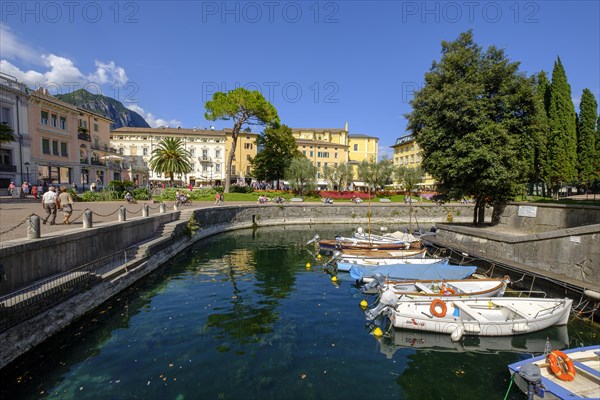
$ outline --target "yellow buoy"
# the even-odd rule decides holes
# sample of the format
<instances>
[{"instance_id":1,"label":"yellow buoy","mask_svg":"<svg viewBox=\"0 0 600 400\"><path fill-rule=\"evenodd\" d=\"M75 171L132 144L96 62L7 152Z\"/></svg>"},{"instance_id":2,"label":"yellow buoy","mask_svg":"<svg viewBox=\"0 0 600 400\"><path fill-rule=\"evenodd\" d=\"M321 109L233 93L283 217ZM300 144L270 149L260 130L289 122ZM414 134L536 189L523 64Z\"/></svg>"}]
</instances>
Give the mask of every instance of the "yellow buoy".
<instances>
[{"instance_id":1,"label":"yellow buoy","mask_svg":"<svg viewBox=\"0 0 600 400\"><path fill-rule=\"evenodd\" d=\"M337 277L336 276L332 276L331 279L332 282L337 282Z\"/></svg>"},{"instance_id":2,"label":"yellow buoy","mask_svg":"<svg viewBox=\"0 0 600 400\"><path fill-rule=\"evenodd\" d=\"M367 301L363 299L360 303L360 305L362 308L366 308L368 306L368 302Z\"/></svg>"},{"instance_id":3,"label":"yellow buoy","mask_svg":"<svg viewBox=\"0 0 600 400\"><path fill-rule=\"evenodd\" d=\"M309 263L307 263L306 266L307 269L310 269L311 268L311 264Z\"/></svg>"},{"instance_id":4,"label":"yellow buoy","mask_svg":"<svg viewBox=\"0 0 600 400\"><path fill-rule=\"evenodd\" d=\"M318 261L319 260L322 258L321 254L318 254L317 257Z\"/></svg>"},{"instance_id":5,"label":"yellow buoy","mask_svg":"<svg viewBox=\"0 0 600 400\"><path fill-rule=\"evenodd\" d=\"M378 327L376 327L373 331L373 335L377 337L379 337L383 336L383 331Z\"/></svg>"}]
</instances>

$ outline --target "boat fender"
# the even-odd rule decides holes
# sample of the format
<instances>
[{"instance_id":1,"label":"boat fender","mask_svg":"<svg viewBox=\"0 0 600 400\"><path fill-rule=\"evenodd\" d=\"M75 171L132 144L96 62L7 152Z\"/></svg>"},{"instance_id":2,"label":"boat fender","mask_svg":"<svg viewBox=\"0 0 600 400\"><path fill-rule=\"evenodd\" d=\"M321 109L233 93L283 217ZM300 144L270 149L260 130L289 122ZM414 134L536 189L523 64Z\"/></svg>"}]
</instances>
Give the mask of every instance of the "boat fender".
<instances>
[{"instance_id":1,"label":"boat fender","mask_svg":"<svg viewBox=\"0 0 600 400\"><path fill-rule=\"evenodd\" d=\"M600 294L599 292L587 289L583 291L584 295L591 298L596 301L600 301Z\"/></svg>"},{"instance_id":2,"label":"boat fender","mask_svg":"<svg viewBox=\"0 0 600 400\"><path fill-rule=\"evenodd\" d=\"M551 370L557 378L563 381L570 381L574 380L576 375L576 371L572 360L564 353L558 350L554 350L547 356L547 360L550 365Z\"/></svg>"},{"instance_id":3,"label":"boat fender","mask_svg":"<svg viewBox=\"0 0 600 400\"><path fill-rule=\"evenodd\" d=\"M464 328L461 326L457 326L456 329L451 332L451 340L454 342L459 341L462 337L464 333Z\"/></svg>"},{"instance_id":4,"label":"boat fender","mask_svg":"<svg viewBox=\"0 0 600 400\"><path fill-rule=\"evenodd\" d=\"M447 311L447 307L445 302L439 299L435 299L431 302L430 307L430 313L435 316L439 318L443 318L446 315ZM441 309L439 312L437 309L438 305Z\"/></svg>"},{"instance_id":5,"label":"boat fender","mask_svg":"<svg viewBox=\"0 0 600 400\"><path fill-rule=\"evenodd\" d=\"M398 300L396 295L393 291L389 290L386 290L381 294L380 303L394 307L396 305L397 301Z\"/></svg>"}]
</instances>

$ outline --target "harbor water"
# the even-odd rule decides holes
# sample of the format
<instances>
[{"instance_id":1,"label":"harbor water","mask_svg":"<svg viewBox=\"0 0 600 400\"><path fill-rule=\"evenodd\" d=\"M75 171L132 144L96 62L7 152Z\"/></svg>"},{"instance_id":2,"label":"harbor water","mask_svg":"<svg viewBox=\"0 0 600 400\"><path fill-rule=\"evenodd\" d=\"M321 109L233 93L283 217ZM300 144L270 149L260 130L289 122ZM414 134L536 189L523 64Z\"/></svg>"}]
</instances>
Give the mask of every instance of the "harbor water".
<instances>
[{"instance_id":1,"label":"harbor water","mask_svg":"<svg viewBox=\"0 0 600 400\"><path fill-rule=\"evenodd\" d=\"M360 294L349 274L340 274L332 282L332 273L322 267L328 258L317 260L314 246L305 245L317 232L321 238L333 238L335 234L351 235L352 226L276 227L230 232L202 240L159 269L0 372L0 399L226 399L504 399L510 384L508 364L543 352L547 339L554 349L596 344L600 343L600 328L573 315L567 327L555 327L536 333L500 338L467 337L453 344L447 335L427 334L423 332L391 330L382 338L375 338L359 304L363 298L372 303L376 298ZM507 399L526 399L513 384Z\"/></svg>"}]
</instances>

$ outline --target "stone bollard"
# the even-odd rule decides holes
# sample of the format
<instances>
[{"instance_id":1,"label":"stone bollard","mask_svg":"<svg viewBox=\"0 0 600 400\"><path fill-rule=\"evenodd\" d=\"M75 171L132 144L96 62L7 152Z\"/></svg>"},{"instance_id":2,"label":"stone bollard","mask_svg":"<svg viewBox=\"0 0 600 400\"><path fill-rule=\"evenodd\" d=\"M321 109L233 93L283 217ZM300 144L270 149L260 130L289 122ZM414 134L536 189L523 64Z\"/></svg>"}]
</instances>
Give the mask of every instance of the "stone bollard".
<instances>
[{"instance_id":1,"label":"stone bollard","mask_svg":"<svg viewBox=\"0 0 600 400\"><path fill-rule=\"evenodd\" d=\"M118 218L119 222L125 222L126 220L126 211L125 207L121 206L118 211Z\"/></svg>"},{"instance_id":2,"label":"stone bollard","mask_svg":"<svg viewBox=\"0 0 600 400\"><path fill-rule=\"evenodd\" d=\"M143 206L142 211L142 216L144 217L148 217L149 215L149 208L148 204L145 203Z\"/></svg>"},{"instance_id":3,"label":"stone bollard","mask_svg":"<svg viewBox=\"0 0 600 400\"><path fill-rule=\"evenodd\" d=\"M177 203L174 203L173 208L174 211L178 211L178 207Z\"/></svg>"},{"instance_id":4,"label":"stone bollard","mask_svg":"<svg viewBox=\"0 0 600 400\"><path fill-rule=\"evenodd\" d=\"M86 209L83 214L83 228L92 228L93 226L93 218L92 220L93 215L92 211L88 209Z\"/></svg>"},{"instance_id":5,"label":"stone bollard","mask_svg":"<svg viewBox=\"0 0 600 400\"><path fill-rule=\"evenodd\" d=\"M36 215L33 215L28 218L27 233L27 238L30 239L39 239L41 235L40 234L40 217Z\"/></svg>"},{"instance_id":6,"label":"stone bollard","mask_svg":"<svg viewBox=\"0 0 600 400\"><path fill-rule=\"evenodd\" d=\"M159 207L159 212L162 214L166 212L166 206L164 202L161 202L160 206Z\"/></svg>"}]
</instances>

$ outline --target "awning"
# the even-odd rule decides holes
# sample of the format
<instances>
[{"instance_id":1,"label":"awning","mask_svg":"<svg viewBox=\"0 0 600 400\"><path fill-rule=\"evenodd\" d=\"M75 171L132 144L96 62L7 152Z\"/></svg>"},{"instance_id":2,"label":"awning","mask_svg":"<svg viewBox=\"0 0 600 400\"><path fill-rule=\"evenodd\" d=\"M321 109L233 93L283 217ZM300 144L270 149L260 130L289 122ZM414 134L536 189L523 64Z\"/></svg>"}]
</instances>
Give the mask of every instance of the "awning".
<instances>
[{"instance_id":1,"label":"awning","mask_svg":"<svg viewBox=\"0 0 600 400\"><path fill-rule=\"evenodd\" d=\"M354 181L353 184L354 186L359 187L367 187L368 185L364 182L358 181Z\"/></svg>"}]
</instances>

